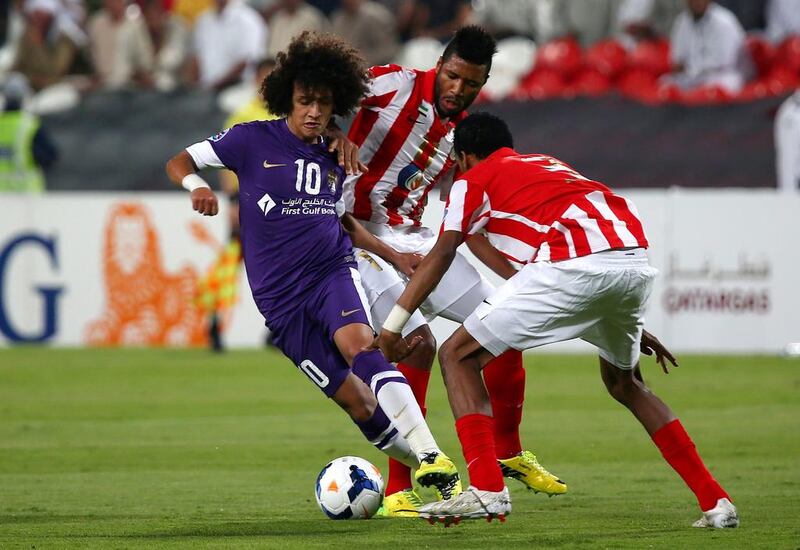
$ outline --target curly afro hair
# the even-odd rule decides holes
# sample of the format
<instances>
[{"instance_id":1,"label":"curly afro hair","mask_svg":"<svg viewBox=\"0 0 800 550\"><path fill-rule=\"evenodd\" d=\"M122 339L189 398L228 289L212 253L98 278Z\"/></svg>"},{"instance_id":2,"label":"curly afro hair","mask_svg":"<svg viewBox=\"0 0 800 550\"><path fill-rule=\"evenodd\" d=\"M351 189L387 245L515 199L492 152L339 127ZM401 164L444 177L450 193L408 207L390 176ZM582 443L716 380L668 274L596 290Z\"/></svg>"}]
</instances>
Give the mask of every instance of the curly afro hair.
<instances>
[{"instance_id":1,"label":"curly afro hair","mask_svg":"<svg viewBox=\"0 0 800 550\"><path fill-rule=\"evenodd\" d=\"M335 36L306 31L292 40L287 50L277 54L277 66L262 83L260 93L270 111L278 116L287 116L292 110L293 104L292 99L295 83L312 90L329 89L333 94L334 107L332 112L336 115L346 115L352 112L359 104L361 98L367 92L369 79L364 60L355 48Z\"/></svg>"}]
</instances>

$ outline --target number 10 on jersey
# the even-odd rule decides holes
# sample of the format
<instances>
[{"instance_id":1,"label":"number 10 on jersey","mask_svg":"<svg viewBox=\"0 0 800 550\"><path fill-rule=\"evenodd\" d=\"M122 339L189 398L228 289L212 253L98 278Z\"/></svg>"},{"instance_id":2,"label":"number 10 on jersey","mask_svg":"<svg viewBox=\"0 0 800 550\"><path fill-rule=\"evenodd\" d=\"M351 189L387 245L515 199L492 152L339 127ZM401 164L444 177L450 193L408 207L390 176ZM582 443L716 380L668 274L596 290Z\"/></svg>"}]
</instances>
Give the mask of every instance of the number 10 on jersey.
<instances>
[{"instance_id":1,"label":"number 10 on jersey","mask_svg":"<svg viewBox=\"0 0 800 550\"><path fill-rule=\"evenodd\" d=\"M318 163L310 162L306 163L305 159L299 159L294 162L297 166L296 179L296 183L295 187L297 192L302 192L305 186L305 192L310 195L318 195L321 188L321 169Z\"/></svg>"}]
</instances>

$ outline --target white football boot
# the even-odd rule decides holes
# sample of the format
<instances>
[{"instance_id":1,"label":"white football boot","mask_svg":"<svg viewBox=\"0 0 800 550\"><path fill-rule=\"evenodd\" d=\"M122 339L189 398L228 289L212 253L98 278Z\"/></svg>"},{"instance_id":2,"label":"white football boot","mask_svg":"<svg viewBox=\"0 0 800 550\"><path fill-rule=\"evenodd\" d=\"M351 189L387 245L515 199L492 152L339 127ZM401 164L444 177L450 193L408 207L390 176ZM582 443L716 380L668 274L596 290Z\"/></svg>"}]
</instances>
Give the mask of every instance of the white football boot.
<instances>
[{"instance_id":1,"label":"white football boot","mask_svg":"<svg viewBox=\"0 0 800 550\"><path fill-rule=\"evenodd\" d=\"M703 515L700 519L693 523L693 527L700 528L734 528L739 526L739 520L736 508L730 500L726 498L720 498L717 502L715 507L707 511L703 511Z\"/></svg>"},{"instance_id":2,"label":"white football boot","mask_svg":"<svg viewBox=\"0 0 800 550\"><path fill-rule=\"evenodd\" d=\"M459 522L463 519L472 519L487 518L488 522L497 517L502 522L511 511L511 502L507 486L499 492L484 491L471 486L467 490L452 499L439 501L422 506L419 510L419 516L426 519L432 524L438 521L448 525Z\"/></svg>"}]
</instances>

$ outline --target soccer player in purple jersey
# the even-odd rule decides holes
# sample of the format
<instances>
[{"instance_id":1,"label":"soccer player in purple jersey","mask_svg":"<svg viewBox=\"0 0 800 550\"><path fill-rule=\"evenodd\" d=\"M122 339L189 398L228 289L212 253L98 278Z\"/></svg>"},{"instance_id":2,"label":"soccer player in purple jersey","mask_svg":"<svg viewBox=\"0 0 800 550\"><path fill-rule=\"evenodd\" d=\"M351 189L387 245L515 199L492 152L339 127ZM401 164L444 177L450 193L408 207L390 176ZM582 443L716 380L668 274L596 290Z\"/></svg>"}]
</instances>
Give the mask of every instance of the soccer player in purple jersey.
<instances>
[{"instance_id":1,"label":"soccer player in purple jersey","mask_svg":"<svg viewBox=\"0 0 800 550\"><path fill-rule=\"evenodd\" d=\"M178 152L165 167L171 180L190 191L193 209L211 217L218 212L218 199L197 172L205 167L228 168L237 174L240 184L240 222L244 263L254 299L274 337L274 342L316 386L345 410L369 441L388 455L418 469L416 479L424 486L434 486L443 499L454 497L462 490L455 464L438 448L405 377L377 350L368 350L374 335L352 248L353 242L397 265L399 269L411 272L417 259L414 255L402 255L373 236L345 212L341 197L344 172L327 146L324 133L332 116L351 113L367 89L367 73L358 52L336 37L304 32L277 56L277 66L262 84L262 95L270 111L285 118L241 124Z\"/></svg>"}]
</instances>

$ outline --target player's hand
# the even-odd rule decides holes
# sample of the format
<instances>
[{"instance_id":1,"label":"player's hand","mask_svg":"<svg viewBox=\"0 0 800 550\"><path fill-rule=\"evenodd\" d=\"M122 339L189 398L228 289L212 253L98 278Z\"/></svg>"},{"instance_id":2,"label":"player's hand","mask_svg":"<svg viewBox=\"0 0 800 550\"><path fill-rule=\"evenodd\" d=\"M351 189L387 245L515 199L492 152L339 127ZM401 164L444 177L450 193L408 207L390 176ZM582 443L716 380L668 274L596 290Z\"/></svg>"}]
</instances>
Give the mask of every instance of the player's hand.
<instances>
[{"instance_id":1,"label":"player's hand","mask_svg":"<svg viewBox=\"0 0 800 550\"><path fill-rule=\"evenodd\" d=\"M392 263L396 269L408 277L411 277L420 263L425 257L416 253L397 253L392 259Z\"/></svg>"},{"instance_id":2,"label":"player's hand","mask_svg":"<svg viewBox=\"0 0 800 550\"><path fill-rule=\"evenodd\" d=\"M643 330L640 347L641 352L646 355L651 356L655 354L657 363L660 365L665 374L669 374L669 367L667 361L677 368L679 366L676 359L668 349L653 335L645 330Z\"/></svg>"},{"instance_id":3,"label":"player's hand","mask_svg":"<svg viewBox=\"0 0 800 550\"><path fill-rule=\"evenodd\" d=\"M218 201L217 197L211 189L205 187L201 187L191 192L192 206L194 210L203 215L208 216L213 216L217 214L219 210Z\"/></svg>"},{"instance_id":4,"label":"player's hand","mask_svg":"<svg viewBox=\"0 0 800 550\"><path fill-rule=\"evenodd\" d=\"M389 362L399 362L410 354L422 340L422 336L415 336L409 343L404 339L401 334L383 330L375 339L369 349L380 349Z\"/></svg>"},{"instance_id":5,"label":"player's hand","mask_svg":"<svg viewBox=\"0 0 800 550\"><path fill-rule=\"evenodd\" d=\"M351 175L361 173L367 173L368 167L358 160L359 147L347 137L341 129L329 127L327 133L330 143L328 148L329 152L337 151L339 165L344 168L346 174Z\"/></svg>"}]
</instances>

